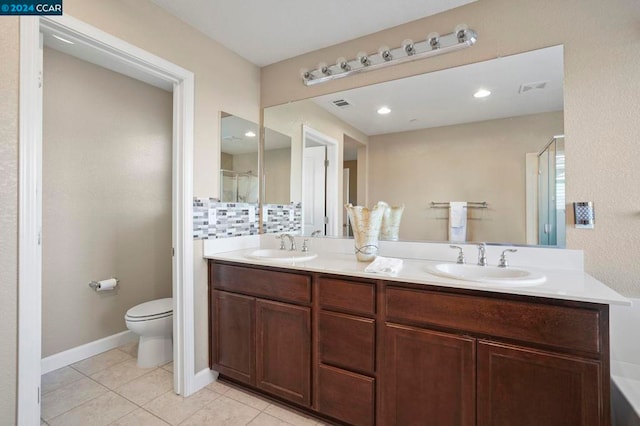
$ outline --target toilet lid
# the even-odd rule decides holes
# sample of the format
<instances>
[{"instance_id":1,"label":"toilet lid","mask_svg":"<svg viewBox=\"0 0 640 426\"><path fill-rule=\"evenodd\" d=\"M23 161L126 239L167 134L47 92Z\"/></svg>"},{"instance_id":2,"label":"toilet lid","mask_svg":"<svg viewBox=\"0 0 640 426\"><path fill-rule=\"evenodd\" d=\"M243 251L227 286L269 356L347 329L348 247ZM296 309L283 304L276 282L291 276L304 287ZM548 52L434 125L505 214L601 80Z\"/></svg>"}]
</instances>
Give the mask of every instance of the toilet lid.
<instances>
[{"instance_id":1,"label":"toilet lid","mask_svg":"<svg viewBox=\"0 0 640 426\"><path fill-rule=\"evenodd\" d=\"M158 299L143 303L133 307L127 311L126 316L130 318L145 318L153 316L158 316L164 314L171 314L173 310L173 298L165 298L163 299Z\"/></svg>"}]
</instances>

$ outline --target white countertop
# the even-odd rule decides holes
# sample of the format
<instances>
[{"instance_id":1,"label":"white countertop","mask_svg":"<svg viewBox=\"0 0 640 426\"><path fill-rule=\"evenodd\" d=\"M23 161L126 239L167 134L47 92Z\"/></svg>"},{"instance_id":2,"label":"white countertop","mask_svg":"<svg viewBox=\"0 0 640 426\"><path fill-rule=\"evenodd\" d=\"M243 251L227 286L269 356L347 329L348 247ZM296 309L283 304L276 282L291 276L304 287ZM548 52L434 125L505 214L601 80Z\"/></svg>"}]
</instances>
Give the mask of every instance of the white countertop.
<instances>
[{"instance_id":1,"label":"white countertop","mask_svg":"<svg viewBox=\"0 0 640 426\"><path fill-rule=\"evenodd\" d=\"M442 262L433 260L403 259L403 268L396 277L387 274L369 273L363 271L370 263L357 261L354 254L323 252L318 251L318 257L308 261L279 262L255 260L246 256L260 247L254 247L225 252L205 252L204 257L210 259L304 271L324 273L366 278L456 288L568 300L619 305L631 305L630 301L583 271L572 269L552 269L527 266L527 269L543 273L547 278L543 284L526 287L504 287L440 277L429 272L429 267Z\"/></svg>"}]
</instances>

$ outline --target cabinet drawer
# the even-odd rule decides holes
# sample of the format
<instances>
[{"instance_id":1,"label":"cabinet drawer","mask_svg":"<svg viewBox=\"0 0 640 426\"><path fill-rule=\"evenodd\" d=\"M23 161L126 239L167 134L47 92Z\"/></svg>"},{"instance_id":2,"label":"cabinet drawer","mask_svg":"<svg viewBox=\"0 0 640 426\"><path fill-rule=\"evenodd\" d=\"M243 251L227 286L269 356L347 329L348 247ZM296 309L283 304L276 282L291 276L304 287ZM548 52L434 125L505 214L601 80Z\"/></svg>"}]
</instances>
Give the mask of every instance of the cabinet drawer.
<instances>
[{"instance_id":1,"label":"cabinet drawer","mask_svg":"<svg viewBox=\"0 0 640 426\"><path fill-rule=\"evenodd\" d=\"M437 293L428 291L389 287L386 292L387 296L387 319L396 322L404 322L455 329L462 331L518 340L529 343L551 346L573 352L599 354L603 347L599 336L604 330L600 330L600 311L593 309L550 305L463 295Z\"/></svg>"},{"instance_id":2,"label":"cabinet drawer","mask_svg":"<svg viewBox=\"0 0 640 426\"><path fill-rule=\"evenodd\" d=\"M375 368L375 320L331 312L321 311L319 315L318 328L318 345L320 362L345 368L373 375Z\"/></svg>"},{"instance_id":3,"label":"cabinet drawer","mask_svg":"<svg viewBox=\"0 0 640 426\"><path fill-rule=\"evenodd\" d=\"M319 277L317 282L319 286L319 302L321 307L327 309L341 310L359 314L371 315L375 314L375 285L372 283L343 280L325 277Z\"/></svg>"},{"instance_id":4,"label":"cabinet drawer","mask_svg":"<svg viewBox=\"0 0 640 426\"><path fill-rule=\"evenodd\" d=\"M321 364L318 369L317 411L352 425L374 425L374 409L375 383L374 379Z\"/></svg>"},{"instance_id":5,"label":"cabinet drawer","mask_svg":"<svg viewBox=\"0 0 640 426\"><path fill-rule=\"evenodd\" d=\"M301 304L308 304L311 300L311 281L310 276L301 274L280 272L264 269L251 268L210 262L211 281L214 288L234 292L263 297L276 300Z\"/></svg>"}]
</instances>

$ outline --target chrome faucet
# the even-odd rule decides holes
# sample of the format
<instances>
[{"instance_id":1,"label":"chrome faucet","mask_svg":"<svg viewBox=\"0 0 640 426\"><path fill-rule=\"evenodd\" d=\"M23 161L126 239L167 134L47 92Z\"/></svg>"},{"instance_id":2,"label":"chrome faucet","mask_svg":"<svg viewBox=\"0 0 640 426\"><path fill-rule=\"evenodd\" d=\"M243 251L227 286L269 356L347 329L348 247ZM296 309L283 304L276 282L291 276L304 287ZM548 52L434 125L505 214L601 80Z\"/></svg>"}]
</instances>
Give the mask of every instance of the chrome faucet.
<instances>
[{"instance_id":1,"label":"chrome faucet","mask_svg":"<svg viewBox=\"0 0 640 426\"><path fill-rule=\"evenodd\" d=\"M281 234L281 238L284 242L284 238L288 238L288 239L290 243L290 251L295 251L296 249L295 239L292 235L288 234L284 233L286 234ZM281 246L282 248L282 245L285 243L282 243Z\"/></svg>"},{"instance_id":2,"label":"chrome faucet","mask_svg":"<svg viewBox=\"0 0 640 426\"><path fill-rule=\"evenodd\" d=\"M450 248L459 250L459 253L456 262L458 264L465 264L466 262L465 256L464 255L463 248L458 246L452 245L450 245Z\"/></svg>"},{"instance_id":3,"label":"chrome faucet","mask_svg":"<svg viewBox=\"0 0 640 426\"><path fill-rule=\"evenodd\" d=\"M481 266L487 266L488 264L486 256L486 243L482 243L478 244L478 265Z\"/></svg>"},{"instance_id":4,"label":"chrome faucet","mask_svg":"<svg viewBox=\"0 0 640 426\"><path fill-rule=\"evenodd\" d=\"M313 238L318 236L323 232L320 230L316 230L311 233L311 238Z\"/></svg>"},{"instance_id":5,"label":"chrome faucet","mask_svg":"<svg viewBox=\"0 0 640 426\"><path fill-rule=\"evenodd\" d=\"M498 267L503 268L509 267L508 266L508 262L506 257L506 253L510 252L513 253L517 252L517 249L507 249L502 252L499 262Z\"/></svg>"}]
</instances>

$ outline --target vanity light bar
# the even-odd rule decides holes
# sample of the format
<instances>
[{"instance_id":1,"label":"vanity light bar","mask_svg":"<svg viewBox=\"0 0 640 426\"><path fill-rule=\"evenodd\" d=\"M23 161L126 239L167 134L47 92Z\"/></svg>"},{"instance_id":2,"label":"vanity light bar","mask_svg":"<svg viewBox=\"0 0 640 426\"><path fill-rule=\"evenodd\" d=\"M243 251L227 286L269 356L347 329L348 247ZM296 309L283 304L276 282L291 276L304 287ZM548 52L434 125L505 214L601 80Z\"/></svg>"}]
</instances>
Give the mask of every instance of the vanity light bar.
<instances>
[{"instance_id":1,"label":"vanity light bar","mask_svg":"<svg viewBox=\"0 0 640 426\"><path fill-rule=\"evenodd\" d=\"M405 40L401 46L391 49L383 47L377 52L371 55L360 53L356 58L349 60L341 58L333 65L319 64L317 68L310 71L302 71L302 78L304 85L310 86L356 74L383 68L389 66L453 52L472 46L477 40L477 33L464 25L458 25L452 33L440 36L436 33L430 33L426 40L414 43L410 40Z\"/></svg>"}]
</instances>

